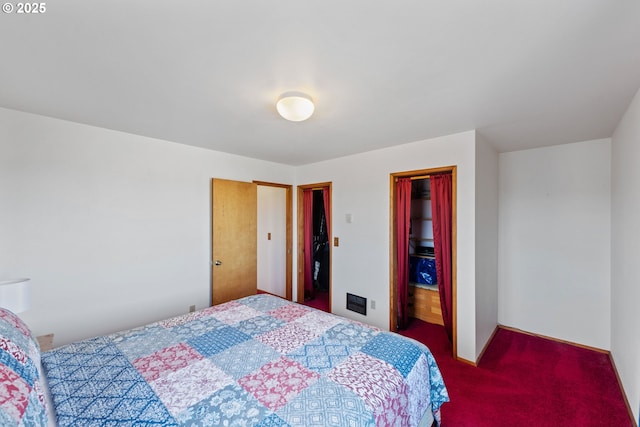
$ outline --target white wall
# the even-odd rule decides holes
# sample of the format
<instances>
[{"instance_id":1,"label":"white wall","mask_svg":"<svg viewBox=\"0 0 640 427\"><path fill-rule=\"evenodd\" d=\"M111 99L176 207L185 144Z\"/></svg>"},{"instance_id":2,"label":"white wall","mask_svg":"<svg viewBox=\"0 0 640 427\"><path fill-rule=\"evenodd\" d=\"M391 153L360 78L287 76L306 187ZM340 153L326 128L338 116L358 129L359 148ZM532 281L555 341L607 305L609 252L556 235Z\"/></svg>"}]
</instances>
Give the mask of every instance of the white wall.
<instances>
[{"instance_id":1,"label":"white wall","mask_svg":"<svg viewBox=\"0 0 640 427\"><path fill-rule=\"evenodd\" d=\"M612 138L612 255L612 286L611 290L612 308L611 350L628 399L636 420L640 418L640 270L638 266L640 256L640 96L638 92L616 129Z\"/></svg>"},{"instance_id":2,"label":"white wall","mask_svg":"<svg viewBox=\"0 0 640 427\"><path fill-rule=\"evenodd\" d=\"M0 277L31 277L34 290L32 309L23 316L37 334L56 333L56 345L145 323L187 311L191 303L202 309L210 299L210 177L248 181L257 180L289 184L333 181L333 235L341 237L341 245L333 250L333 306L336 313L358 318L358 314L345 310L345 292L356 293L377 301L377 307L363 320L386 329L389 324L389 175L394 172L451 165L458 165L458 272L458 355L473 361L476 353L474 286L475 228L475 135L472 131L296 168L0 108ZM354 222L347 225L343 214L352 213Z\"/></svg>"},{"instance_id":3,"label":"white wall","mask_svg":"<svg viewBox=\"0 0 640 427\"><path fill-rule=\"evenodd\" d=\"M611 306L610 285L611 270L610 259L611 216L610 180L611 140L599 140L499 154L499 323L540 334L604 349L610 349Z\"/></svg>"},{"instance_id":4,"label":"white wall","mask_svg":"<svg viewBox=\"0 0 640 427\"><path fill-rule=\"evenodd\" d=\"M294 169L288 166L266 162L0 108L0 278L31 277L33 287L32 308L23 316L36 334L56 333L55 345L149 322L188 311L191 303L202 309L210 304L210 177L247 181L256 180L293 184Z\"/></svg>"},{"instance_id":5,"label":"white wall","mask_svg":"<svg viewBox=\"0 0 640 427\"><path fill-rule=\"evenodd\" d=\"M476 360L498 324L498 180L498 152L479 135L477 135L476 146L476 236L475 240L476 250L475 266L476 270L475 290L476 312Z\"/></svg>"},{"instance_id":6,"label":"white wall","mask_svg":"<svg viewBox=\"0 0 640 427\"><path fill-rule=\"evenodd\" d=\"M304 166L297 168L296 181L300 185L331 181L333 194L332 205L332 235L340 238L340 247L333 247L332 258L332 308L335 313L376 325L386 330L389 326L389 289L390 173L445 166L457 165L457 263L457 317L458 355L468 360L476 360L475 298L475 131L446 136ZM346 292L357 294L376 301L376 309L368 308L366 317L345 309ZM347 223L344 216L352 213L353 223Z\"/></svg>"},{"instance_id":7,"label":"white wall","mask_svg":"<svg viewBox=\"0 0 640 427\"><path fill-rule=\"evenodd\" d=\"M257 276L257 288L275 295L286 297L286 189L282 187L264 186L260 184L257 188L258 221L257 226L258 239L257 248L258 255Z\"/></svg>"}]
</instances>

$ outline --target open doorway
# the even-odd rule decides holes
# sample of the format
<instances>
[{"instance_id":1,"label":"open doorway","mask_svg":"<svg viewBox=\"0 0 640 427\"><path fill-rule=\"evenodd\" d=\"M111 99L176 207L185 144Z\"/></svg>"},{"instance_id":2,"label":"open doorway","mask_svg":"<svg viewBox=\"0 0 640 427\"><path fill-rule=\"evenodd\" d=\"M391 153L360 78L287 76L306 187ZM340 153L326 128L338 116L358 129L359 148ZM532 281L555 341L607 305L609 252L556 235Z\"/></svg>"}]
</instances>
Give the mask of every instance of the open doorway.
<instances>
[{"instance_id":1,"label":"open doorway","mask_svg":"<svg viewBox=\"0 0 640 427\"><path fill-rule=\"evenodd\" d=\"M258 181L246 182L212 178L211 183L211 211L212 229L211 252L211 300L213 305L261 292L272 293L292 301L292 229L292 185ZM264 190L262 199L258 194Z\"/></svg>"},{"instance_id":2,"label":"open doorway","mask_svg":"<svg viewBox=\"0 0 640 427\"><path fill-rule=\"evenodd\" d=\"M292 185L255 181L257 186L257 292L266 292L292 301Z\"/></svg>"},{"instance_id":3,"label":"open doorway","mask_svg":"<svg viewBox=\"0 0 640 427\"><path fill-rule=\"evenodd\" d=\"M456 166L445 167L394 173L390 175L390 329L396 331L400 328L410 327L413 318L432 323L440 323L422 315L428 312L439 315L451 340L453 357L457 359L456 305ZM420 275L432 276L434 280L416 280ZM435 262L437 269L437 274L432 270Z\"/></svg>"},{"instance_id":4,"label":"open doorway","mask_svg":"<svg viewBox=\"0 0 640 427\"><path fill-rule=\"evenodd\" d=\"M330 243L331 229L331 183L321 183L319 184L304 185L298 187L298 275L297 302L320 309L331 313L331 247Z\"/></svg>"}]
</instances>

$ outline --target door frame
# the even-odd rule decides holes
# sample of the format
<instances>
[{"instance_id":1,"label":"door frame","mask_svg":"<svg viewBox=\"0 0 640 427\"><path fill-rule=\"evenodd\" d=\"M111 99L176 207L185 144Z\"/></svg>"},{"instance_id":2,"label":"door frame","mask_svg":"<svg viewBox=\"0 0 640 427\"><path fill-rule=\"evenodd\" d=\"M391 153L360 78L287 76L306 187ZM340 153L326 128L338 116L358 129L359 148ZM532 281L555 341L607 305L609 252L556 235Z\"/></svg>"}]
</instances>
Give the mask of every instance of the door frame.
<instances>
[{"instance_id":1,"label":"door frame","mask_svg":"<svg viewBox=\"0 0 640 427\"><path fill-rule=\"evenodd\" d=\"M293 218L292 211L292 185L254 180L253 183L259 186L263 186L284 188L286 192L286 267L285 265L286 273L286 299L292 302L292 244L293 246L292 229Z\"/></svg>"},{"instance_id":2,"label":"door frame","mask_svg":"<svg viewBox=\"0 0 640 427\"><path fill-rule=\"evenodd\" d=\"M457 360L457 166L442 167L400 172L390 174L390 225L389 234L390 250L389 267L390 273L389 298L389 326L391 331L397 331L397 307L396 303L397 295L397 269L396 206L396 179L402 177L408 177L415 178L445 172L450 172L452 176L452 183L451 232L452 234L451 239L452 261L451 259L452 279L452 348L453 358Z\"/></svg>"},{"instance_id":3,"label":"door frame","mask_svg":"<svg viewBox=\"0 0 640 427\"><path fill-rule=\"evenodd\" d=\"M297 263L297 295L296 302L300 303L304 303L304 249L303 192L306 189L318 190L329 189L329 199L332 203L332 181L312 184L300 185L297 186L297 248L298 252ZM329 312L332 312L332 268L333 264L332 241L332 235L334 226L332 216L333 210L330 202L329 217L329 224L330 226L328 239L329 247Z\"/></svg>"}]
</instances>

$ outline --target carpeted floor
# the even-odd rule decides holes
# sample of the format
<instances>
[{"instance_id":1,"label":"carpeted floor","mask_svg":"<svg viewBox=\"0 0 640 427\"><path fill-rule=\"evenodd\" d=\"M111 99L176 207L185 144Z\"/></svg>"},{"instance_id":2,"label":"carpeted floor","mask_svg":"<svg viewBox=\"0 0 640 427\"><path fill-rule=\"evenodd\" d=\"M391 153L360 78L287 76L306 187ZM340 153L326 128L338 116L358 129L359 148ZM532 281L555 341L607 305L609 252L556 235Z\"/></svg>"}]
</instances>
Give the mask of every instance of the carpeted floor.
<instances>
[{"instance_id":1,"label":"carpeted floor","mask_svg":"<svg viewBox=\"0 0 640 427\"><path fill-rule=\"evenodd\" d=\"M413 319L409 329L400 333L423 342L431 349L441 370L452 401L443 405L442 412L443 427L516 427L520 426L553 427L589 427L593 426L622 427L634 425L627 410L617 379L608 355L594 351L505 329L498 330L477 367L453 360L450 346L443 327Z\"/></svg>"},{"instance_id":2,"label":"carpeted floor","mask_svg":"<svg viewBox=\"0 0 640 427\"><path fill-rule=\"evenodd\" d=\"M303 304L326 312L329 312L329 295L328 291L315 291L313 299L306 299Z\"/></svg>"}]
</instances>

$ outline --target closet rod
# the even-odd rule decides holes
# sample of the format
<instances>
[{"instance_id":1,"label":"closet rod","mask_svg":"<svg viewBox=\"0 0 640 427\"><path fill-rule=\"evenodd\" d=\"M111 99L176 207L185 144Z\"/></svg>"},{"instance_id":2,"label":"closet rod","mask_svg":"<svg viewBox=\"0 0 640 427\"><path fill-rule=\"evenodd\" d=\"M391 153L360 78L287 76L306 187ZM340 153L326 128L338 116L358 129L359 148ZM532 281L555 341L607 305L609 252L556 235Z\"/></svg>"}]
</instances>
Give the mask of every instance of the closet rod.
<instances>
[{"instance_id":1,"label":"closet rod","mask_svg":"<svg viewBox=\"0 0 640 427\"><path fill-rule=\"evenodd\" d=\"M438 175L445 175L449 173L447 172L440 172L442 173L437 172L435 173L430 174L415 176L409 176L408 178L413 181L413 180L428 179L433 176ZM394 180L396 183L400 177L395 177Z\"/></svg>"},{"instance_id":2,"label":"closet rod","mask_svg":"<svg viewBox=\"0 0 640 427\"><path fill-rule=\"evenodd\" d=\"M434 172L430 174L423 175L417 176L411 176L410 178L411 180L428 179L432 177L433 176L446 175L451 173L449 172L446 171L442 172Z\"/></svg>"}]
</instances>

